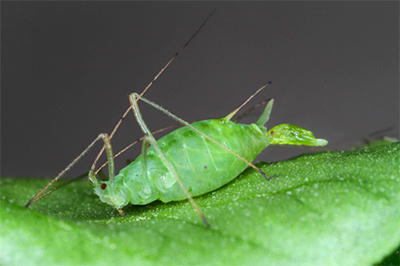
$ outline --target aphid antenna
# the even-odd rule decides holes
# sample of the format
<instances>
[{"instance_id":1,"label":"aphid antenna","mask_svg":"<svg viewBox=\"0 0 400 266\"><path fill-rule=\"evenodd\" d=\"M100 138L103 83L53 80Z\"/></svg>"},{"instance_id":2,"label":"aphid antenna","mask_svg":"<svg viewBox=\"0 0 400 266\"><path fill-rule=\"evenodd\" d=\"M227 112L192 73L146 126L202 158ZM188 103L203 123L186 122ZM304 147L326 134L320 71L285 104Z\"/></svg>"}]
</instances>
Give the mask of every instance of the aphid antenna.
<instances>
[{"instance_id":1,"label":"aphid antenna","mask_svg":"<svg viewBox=\"0 0 400 266\"><path fill-rule=\"evenodd\" d=\"M69 180L53 188L37 197L32 199L24 206L27 207L28 207L35 202L42 199L43 198L50 194L56 190L57 190L74 182L80 179L84 178L88 176L88 172L85 173L79 176Z\"/></svg>"},{"instance_id":2,"label":"aphid antenna","mask_svg":"<svg viewBox=\"0 0 400 266\"><path fill-rule=\"evenodd\" d=\"M197 30L188 40L174 55L160 71L155 76L145 88L140 95L140 97L135 101L137 102L147 91L156 81L161 75L169 66L176 58L194 38L200 31L207 22L210 19L217 9L218 8L214 8L212 12L209 15L203 22ZM120 118L116 125L109 136L110 141L111 140L115 134L122 122L125 118L132 108L130 105ZM104 151L106 147L104 145L102 148L95 159L92 165L93 170L94 168Z\"/></svg>"},{"instance_id":3,"label":"aphid antenna","mask_svg":"<svg viewBox=\"0 0 400 266\"><path fill-rule=\"evenodd\" d=\"M24 206L27 207L28 207L39 199L40 199L41 194L45 192L49 187L57 181L68 171L88 152L96 143L100 138L100 136L99 136L76 158L63 170L53 179L41 190Z\"/></svg>"},{"instance_id":4,"label":"aphid antenna","mask_svg":"<svg viewBox=\"0 0 400 266\"><path fill-rule=\"evenodd\" d=\"M40 195L43 193L52 185L57 181L79 161L101 138L105 142L102 148L96 158L89 172L89 182L92 183L96 180L90 177L94 174L95 165L103 153L106 148L107 144L115 134L120 125L131 109L131 105L123 114L117 123L110 135L104 134L100 134L80 155L76 158L63 170L41 190L24 206L28 207L35 202L45 196ZM139 97L136 101L145 94L148 89L153 85L160 76L193 39L199 32L214 13L217 9L216 7L204 21L197 30L190 38L175 54L167 63L158 73L142 92ZM113 179L113 166L110 166L110 162L108 162L109 166L109 173L110 179ZM52 189L51 191L45 193L46 196L56 189ZM107 152L112 152L111 148L107 148ZM59 185L62 187L63 185Z\"/></svg>"}]
</instances>

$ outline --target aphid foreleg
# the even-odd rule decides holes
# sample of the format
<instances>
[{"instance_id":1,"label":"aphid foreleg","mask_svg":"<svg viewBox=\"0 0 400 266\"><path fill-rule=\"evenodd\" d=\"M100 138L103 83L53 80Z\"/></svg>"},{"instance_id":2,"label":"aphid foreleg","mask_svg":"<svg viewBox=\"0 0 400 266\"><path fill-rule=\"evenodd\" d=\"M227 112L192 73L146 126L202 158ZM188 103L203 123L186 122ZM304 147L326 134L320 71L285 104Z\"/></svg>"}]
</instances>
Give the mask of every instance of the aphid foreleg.
<instances>
[{"instance_id":1,"label":"aphid foreleg","mask_svg":"<svg viewBox=\"0 0 400 266\"><path fill-rule=\"evenodd\" d=\"M145 135L145 140L151 143L154 148L162 160L185 194L194 208L205 224L206 226L210 226L201 210L188 191L179 177L175 169L171 164L166 158L158 146L154 137L151 132L148 128L143 119L138 106L137 101L139 98L143 100L137 93L131 93L130 96L130 100L133 112L138 123ZM147 174L147 163L145 163L145 169L142 170ZM141 148L147 152L147 145L149 144L144 144L145 148ZM142 154L143 158L144 157L148 156L142 153Z\"/></svg>"},{"instance_id":2,"label":"aphid foreleg","mask_svg":"<svg viewBox=\"0 0 400 266\"><path fill-rule=\"evenodd\" d=\"M109 180L113 182L115 174L114 159L111 143L109 137L107 133L102 133L97 137L102 139L104 143L104 147L106 151L108 164L109 174ZM98 184L98 182L95 176L96 161L92 165L88 175L89 183L93 186L99 185Z\"/></svg>"},{"instance_id":3,"label":"aphid foreleg","mask_svg":"<svg viewBox=\"0 0 400 266\"><path fill-rule=\"evenodd\" d=\"M130 93L130 100L132 104L134 107L133 100L135 100L135 104L137 105L136 101L138 101L135 99L139 99L159 110L180 123L188 127L208 140L212 142L228 152L235 156L239 159L244 162L251 167L256 170L268 180L272 179L266 175L263 171L247 160L227 147L220 143L215 140L204 133L200 131L191 125L187 122L171 113L167 110L153 102L143 97L140 97L140 95L136 93L132 93L131 95ZM270 82L268 82L268 83L260 88L254 95L270 84ZM239 107L235 113L247 102L247 101L245 101L240 108Z\"/></svg>"}]
</instances>

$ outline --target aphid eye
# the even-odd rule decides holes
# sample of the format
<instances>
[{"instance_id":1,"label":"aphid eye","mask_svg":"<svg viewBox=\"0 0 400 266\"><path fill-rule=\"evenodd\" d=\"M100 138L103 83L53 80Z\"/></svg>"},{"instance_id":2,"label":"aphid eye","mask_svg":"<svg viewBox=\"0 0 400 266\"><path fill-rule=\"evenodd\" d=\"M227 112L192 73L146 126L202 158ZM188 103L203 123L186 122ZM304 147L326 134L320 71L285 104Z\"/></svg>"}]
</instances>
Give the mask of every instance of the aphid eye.
<instances>
[{"instance_id":1,"label":"aphid eye","mask_svg":"<svg viewBox=\"0 0 400 266\"><path fill-rule=\"evenodd\" d=\"M273 135L274 133L274 131L271 131L270 134Z\"/></svg>"},{"instance_id":2,"label":"aphid eye","mask_svg":"<svg viewBox=\"0 0 400 266\"><path fill-rule=\"evenodd\" d=\"M204 169L207 169L207 166L204 166Z\"/></svg>"},{"instance_id":3,"label":"aphid eye","mask_svg":"<svg viewBox=\"0 0 400 266\"><path fill-rule=\"evenodd\" d=\"M104 183L102 184L101 184L100 188L103 190L108 186Z\"/></svg>"}]
</instances>

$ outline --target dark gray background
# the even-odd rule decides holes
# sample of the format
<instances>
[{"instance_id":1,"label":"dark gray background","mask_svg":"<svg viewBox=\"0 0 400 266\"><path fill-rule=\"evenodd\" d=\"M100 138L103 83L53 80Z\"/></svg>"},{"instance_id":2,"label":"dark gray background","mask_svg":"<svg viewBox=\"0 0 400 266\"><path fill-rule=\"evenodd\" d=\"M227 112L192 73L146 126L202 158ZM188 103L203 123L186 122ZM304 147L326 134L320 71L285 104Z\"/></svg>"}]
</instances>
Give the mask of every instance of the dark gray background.
<instances>
[{"instance_id":1,"label":"dark gray background","mask_svg":"<svg viewBox=\"0 0 400 266\"><path fill-rule=\"evenodd\" d=\"M199 34L152 88L146 96L187 121L225 116L265 82L270 80L274 83L252 103L275 97L275 104L269 127L282 123L291 123L312 130L316 136L328 139L330 147L346 149L370 133L390 126L395 129L385 135L397 136L399 129L399 2L386 2L147 2L3 2L1 12L2 30L1 161L1 176L54 176L79 154L100 132L110 132L129 103L128 92L141 92L151 79L179 48L195 31L216 5L219 9ZM131 114L113 141L115 152L142 135ZM150 128L154 130L175 123L164 115L141 104L142 112ZM302 152L285 148L270 148L263 152L257 160L274 161L292 157ZM87 170L101 144L92 152L68 176L74 176ZM127 158L134 159L140 151L139 146L117 162L117 169L123 167ZM253 116L246 121L256 121L257 117Z\"/></svg>"}]
</instances>

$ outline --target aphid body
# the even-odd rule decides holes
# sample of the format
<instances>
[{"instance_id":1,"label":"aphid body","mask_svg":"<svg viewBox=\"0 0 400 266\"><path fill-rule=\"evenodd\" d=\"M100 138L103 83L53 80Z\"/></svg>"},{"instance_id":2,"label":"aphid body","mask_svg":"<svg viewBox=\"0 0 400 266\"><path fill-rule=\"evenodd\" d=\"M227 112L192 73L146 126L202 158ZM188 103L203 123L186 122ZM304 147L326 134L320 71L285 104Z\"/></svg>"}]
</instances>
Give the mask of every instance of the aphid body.
<instances>
[{"instance_id":1,"label":"aphid body","mask_svg":"<svg viewBox=\"0 0 400 266\"><path fill-rule=\"evenodd\" d=\"M70 182L66 182L46 192L48 188L58 180L70 169L99 141L103 140L104 146L93 163L88 176L89 182L102 201L114 207L123 215L122 208L129 203L136 205L143 205L158 200L166 202L188 199L207 226L208 224L204 216L192 197L201 195L214 190L228 183L238 176L245 168L249 166L255 169L268 180L271 179L263 171L251 163L261 151L271 144L286 144L320 146L326 145L328 141L321 139L316 139L310 131L288 124L279 125L268 131L264 125L269 119L273 104L273 100L269 101L264 111L256 123L248 125L231 122L232 117L249 101L259 92L268 86L270 82L261 87L240 106L224 118L205 120L190 124L171 113L157 104L146 99L143 95L200 30L215 11L214 10L195 33L161 70L148 85L141 94L133 93L129 95L130 107L126 110L110 135L102 133L69 165L56 177L27 203L26 207ZM111 144L111 140L122 121L131 110L144 134L141 155L129 165L120 171L118 175L114 176L114 156ZM139 100L143 101L169 116L184 126L172 132L156 141L148 128L141 115L138 104ZM96 163L105 149L108 159L109 181L99 181L96 177L96 173L102 168L96 169Z\"/></svg>"},{"instance_id":2,"label":"aphid body","mask_svg":"<svg viewBox=\"0 0 400 266\"><path fill-rule=\"evenodd\" d=\"M157 145L174 168L184 185L192 196L198 196L214 190L228 183L238 176L248 165L234 155L199 134L188 127L181 127L158 140ZM129 202L135 205L143 205L158 200L165 202L182 200L188 198L152 145L147 151L147 174L143 174L142 155L122 170L113 180L100 183L94 187L95 192L103 202L114 206L118 209L126 206ZM290 144L320 146L327 144L326 140L316 139L311 132L296 126L285 124L277 126L269 131L261 124L239 124L231 121L227 118L205 120L193 123L192 126L249 161L253 161L258 154L271 144ZM266 109L269 115L272 105L272 100Z\"/></svg>"}]
</instances>

